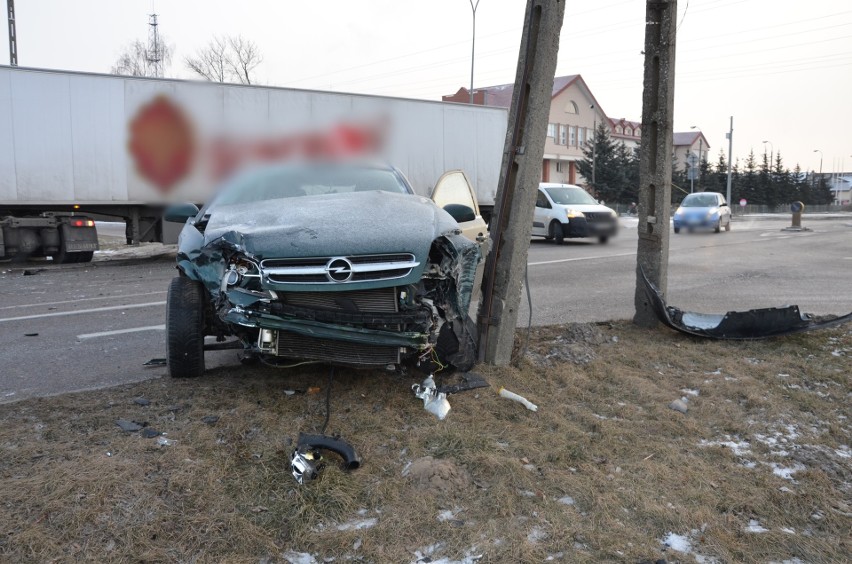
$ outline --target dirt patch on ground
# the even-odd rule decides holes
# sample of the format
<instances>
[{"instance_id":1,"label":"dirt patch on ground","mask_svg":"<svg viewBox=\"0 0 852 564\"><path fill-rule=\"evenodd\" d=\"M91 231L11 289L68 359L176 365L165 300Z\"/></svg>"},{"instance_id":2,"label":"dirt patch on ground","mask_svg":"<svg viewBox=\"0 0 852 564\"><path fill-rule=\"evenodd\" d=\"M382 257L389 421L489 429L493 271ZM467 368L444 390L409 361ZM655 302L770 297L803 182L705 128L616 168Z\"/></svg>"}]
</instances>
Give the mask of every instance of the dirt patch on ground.
<instances>
[{"instance_id":1,"label":"dirt patch on ground","mask_svg":"<svg viewBox=\"0 0 852 564\"><path fill-rule=\"evenodd\" d=\"M451 495L462 492L471 486L471 478L466 470L450 460L437 460L430 456L426 456L413 462L410 467L403 472L418 488L432 492Z\"/></svg>"},{"instance_id":2,"label":"dirt patch on ground","mask_svg":"<svg viewBox=\"0 0 852 564\"><path fill-rule=\"evenodd\" d=\"M364 465L348 473L331 457L319 480L300 487L290 474L289 459L299 432L318 433L324 420L328 368L320 366L285 370L235 365L217 369L196 380L155 379L133 385L0 405L0 561L313 562L359 560L367 562L485 561L492 562L654 562L842 562L852 553L852 426L850 422L852 327L755 342L716 342L691 338L667 330L647 331L625 323L535 329L525 359L509 368L477 367L492 386L449 396L452 410L442 422L426 411L409 389L423 374L337 370L333 378L329 433L340 434L355 447ZM537 413L496 394L501 385L538 405ZM565 344L580 345L582 352L551 354ZM685 414L667 407L677 398L689 407ZM116 421L136 422L139 431L123 431ZM455 380L436 375L438 385Z\"/></svg>"}]
</instances>

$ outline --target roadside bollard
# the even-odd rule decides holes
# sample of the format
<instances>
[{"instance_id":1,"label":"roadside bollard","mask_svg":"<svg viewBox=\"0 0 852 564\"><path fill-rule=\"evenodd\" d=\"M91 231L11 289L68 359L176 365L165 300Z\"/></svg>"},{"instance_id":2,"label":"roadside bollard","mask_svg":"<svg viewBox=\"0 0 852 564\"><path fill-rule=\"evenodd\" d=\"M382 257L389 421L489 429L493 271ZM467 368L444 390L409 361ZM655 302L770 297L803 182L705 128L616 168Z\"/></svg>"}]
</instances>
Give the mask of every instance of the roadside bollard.
<instances>
[{"instance_id":1,"label":"roadside bollard","mask_svg":"<svg viewBox=\"0 0 852 564\"><path fill-rule=\"evenodd\" d=\"M805 205L800 201L796 201L791 204L792 220L792 228L801 228L801 223L802 213L805 207Z\"/></svg>"}]
</instances>

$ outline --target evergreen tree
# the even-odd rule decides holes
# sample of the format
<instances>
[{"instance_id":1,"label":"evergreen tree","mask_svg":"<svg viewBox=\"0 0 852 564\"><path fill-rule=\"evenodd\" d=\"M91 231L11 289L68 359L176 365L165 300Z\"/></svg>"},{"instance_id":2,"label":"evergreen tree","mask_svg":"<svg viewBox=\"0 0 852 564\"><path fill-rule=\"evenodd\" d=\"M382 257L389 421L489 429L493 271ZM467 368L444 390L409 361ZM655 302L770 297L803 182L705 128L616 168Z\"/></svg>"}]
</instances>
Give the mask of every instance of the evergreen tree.
<instances>
[{"instance_id":1,"label":"evergreen tree","mask_svg":"<svg viewBox=\"0 0 852 564\"><path fill-rule=\"evenodd\" d=\"M626 184L626 178L619 157L619 143L612 140L606 127L603 123L599 123L592 139L583 146L582 150L584 157L577 165L579 173L588 181L593 196L606 202L617 202ZM594 165L594 174L591 172Z\"/></svg>"}]
</instances>

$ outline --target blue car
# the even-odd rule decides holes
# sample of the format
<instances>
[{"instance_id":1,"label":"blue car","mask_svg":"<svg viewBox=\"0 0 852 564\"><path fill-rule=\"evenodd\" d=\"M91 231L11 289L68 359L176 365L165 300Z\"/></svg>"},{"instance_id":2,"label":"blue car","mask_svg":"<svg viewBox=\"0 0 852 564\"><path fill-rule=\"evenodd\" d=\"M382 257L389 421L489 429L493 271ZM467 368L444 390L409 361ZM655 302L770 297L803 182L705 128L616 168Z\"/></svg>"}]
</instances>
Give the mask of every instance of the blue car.
<instances>
[{"instance_id":1,"label":"blue car","mask_svg":"<svg viewBox=\"0 0 852 564\"><path fill-rule=\"evenodd\" d=\"M711 229L718 234L724 226L725 231L730 231L731 225L731 210L722 194L715 192L701 192L687 195L681 203L674 215L673 220L674 233L679 233L683 227L691 231L698 229Z\"/></svg>"}]
</instances>

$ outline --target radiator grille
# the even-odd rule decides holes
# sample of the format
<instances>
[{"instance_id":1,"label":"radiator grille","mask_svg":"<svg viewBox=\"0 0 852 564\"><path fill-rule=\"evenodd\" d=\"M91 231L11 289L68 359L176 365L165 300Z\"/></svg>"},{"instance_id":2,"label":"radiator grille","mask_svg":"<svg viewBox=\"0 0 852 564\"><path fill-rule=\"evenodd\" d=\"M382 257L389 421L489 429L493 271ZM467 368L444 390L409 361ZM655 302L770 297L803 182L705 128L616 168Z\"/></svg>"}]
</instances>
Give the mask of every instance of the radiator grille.
<instances>
[{"instance_id":1,"label":"radiator grille","mask_svg":"<svg viewBox=\"0 0 852 564\"><path fill-rule=\"evenodd\" d=\"M313 309L351 312L394 313L398 311L396 295L396 289L392 287L373 290L334 292L293 292L279 293L279 299L288 305Z\"/></svg>"},{"instance_id":2,"label":"radiator grille","mask_svg":"<svg viewBox=\"0 0 852 564\"><path fill-rule=\"evenodd\" d=\"M280 331L278 335L278 356L297 359L318 360L355 366L380 366L400 363L400 347L390 346L368 345L316 338Z\"/></svg>"},{"instance_id":3,"label":"radiator grille","mask_svg":"<svg viewBox=\"0 0 852 564\"><path fill-rule=\"evenodd\" d=\"M261 262L261 271L265 279L273 283L316 284L336 284L356 282L390 280L407 276L419 264L412 253L393 253L393 254L334 257L284 258L266 259Z\"/></svg>"},{"instance_id":4,"label":"radiator grille","mask_svg":"<svg viewBox=\"0 0 852 564\"><path fill-rule=\"evenodd\" d=\"M609 212L584 212L585 217L588 222L612 222L615 220Z\"/></svg>"}]
</instances>

